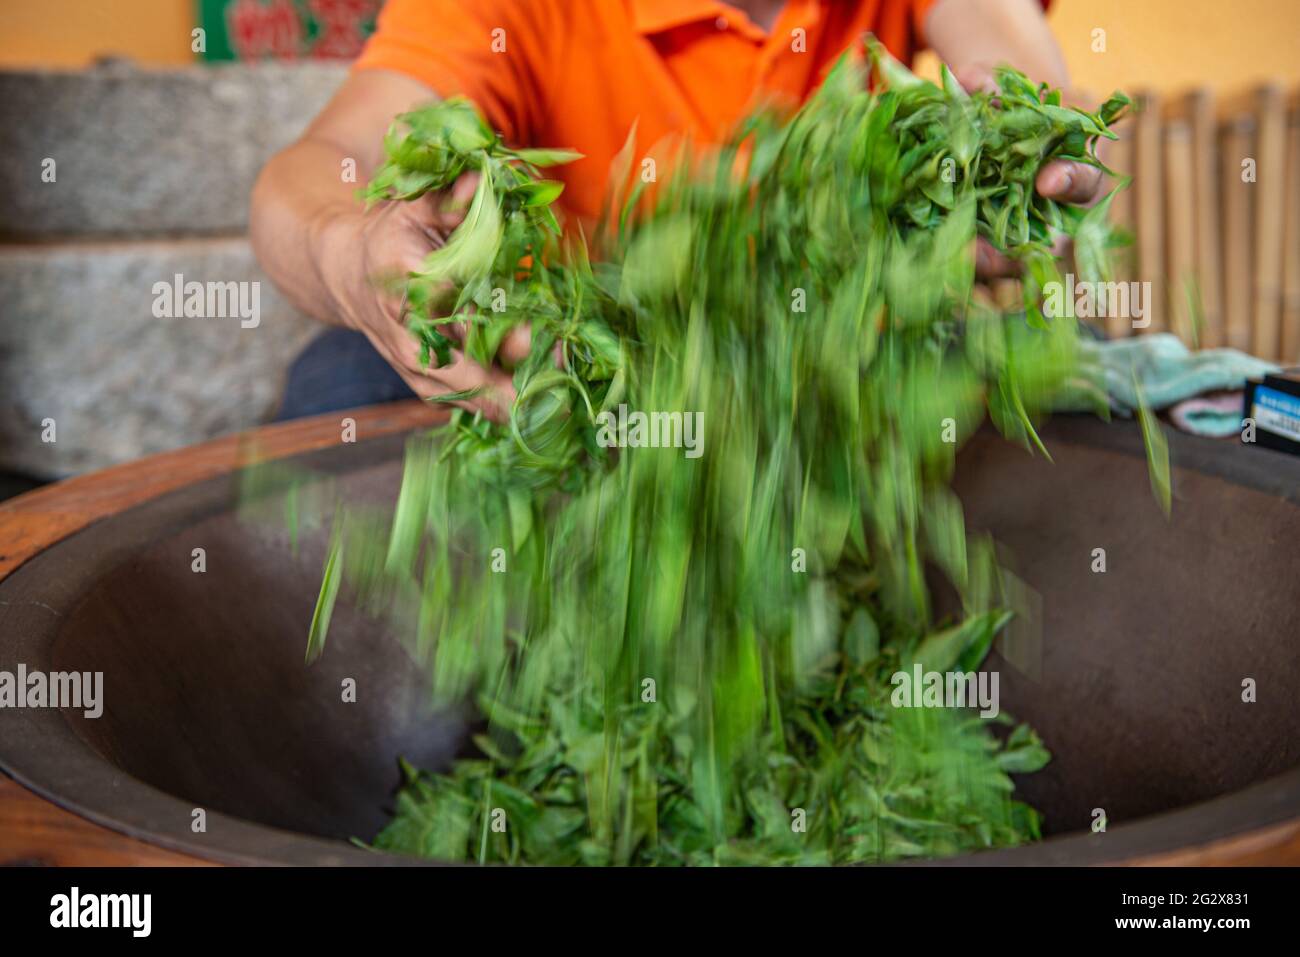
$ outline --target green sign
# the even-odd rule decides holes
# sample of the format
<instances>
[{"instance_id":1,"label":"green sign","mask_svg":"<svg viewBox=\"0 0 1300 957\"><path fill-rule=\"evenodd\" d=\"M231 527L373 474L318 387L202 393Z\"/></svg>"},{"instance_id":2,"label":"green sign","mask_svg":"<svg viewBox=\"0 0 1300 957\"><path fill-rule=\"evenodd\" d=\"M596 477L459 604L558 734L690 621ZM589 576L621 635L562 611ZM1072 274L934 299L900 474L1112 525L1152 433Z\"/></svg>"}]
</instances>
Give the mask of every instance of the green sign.
<instances>
[{"instance_id":1,"label":"green sign","mask_svg":"<svg viewBox=\"0 0 1300 957\"><path fill-rule=\"evenodd\" d=\"M205 45L201 55L206 61L235 60L353 59L372 31L381 0L197 0L199 24L204 30Z\"/></svg>"}]
</instances>

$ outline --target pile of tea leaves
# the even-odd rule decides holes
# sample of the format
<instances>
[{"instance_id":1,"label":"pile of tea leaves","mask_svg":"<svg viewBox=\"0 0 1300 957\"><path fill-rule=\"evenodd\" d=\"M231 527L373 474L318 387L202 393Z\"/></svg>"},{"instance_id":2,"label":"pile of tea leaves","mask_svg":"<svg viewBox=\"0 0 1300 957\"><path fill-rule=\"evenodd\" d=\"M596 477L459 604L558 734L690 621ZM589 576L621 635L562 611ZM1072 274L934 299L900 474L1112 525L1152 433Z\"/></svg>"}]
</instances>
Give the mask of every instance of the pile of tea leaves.
<instances>
[{"instance_id":1,"label":"pile of tea leaves","mask_svg":"<svg viewBox=\"0 0 1300 957\"><path fill-rule=\"evenodd\" d=\"M560 233L548 206L560 191L540 170L573 154L509 149L466 101L450 100L400 117L386 142L388 160L368 189L371 201L410 200L476 171L479 184L464 224L406 281L411 323L433 364L447 362L455 340L446 323L464 323L465 352L485 364L516 325L531 327L531 354L513 370L517 399L505 425L456 409L449 425L410 440L395 512L345 508L338 519L307 655L321 654L332 603L342 593L411 634L440 706L469 708L479 721L472 754L437 772L407 766L394 817L373 847L451 861L557 864L811 864L891 861L1018 844L1038 836L1037 813L1013 797L1012 774L1036 771L1049 756L1031 729L961 709L893 706L896 671L975 671L1016 608L991 540L966 535L961 506L948 487L957 446L988 418L1012 441L1036 447L1035 423L1079 373L1076 323L1039 312L1040 287L1058 277L1053 240L1073 236L1082 279L1100 279L1106 259L1105 202L1085 212L1036 195L1034 174L1051 157L1096 163L1095 145L1129 102L1118 94L1094 114L1061 106L1059 95L1003 68L995 95L964 93L945 70L941 87L917 78L873 44L864 58L846 57L797 115L756 114L724 147L693 153L669 179L626 195L592 262L582 241ZM1024 310L1005 315L975 290L973 243L978 234L1026 265ZM602 416L620 409L699 416L695 450L652 446ZM937 621L926 573L941 575L961 612Z\"/></svg>"}]
</instances>

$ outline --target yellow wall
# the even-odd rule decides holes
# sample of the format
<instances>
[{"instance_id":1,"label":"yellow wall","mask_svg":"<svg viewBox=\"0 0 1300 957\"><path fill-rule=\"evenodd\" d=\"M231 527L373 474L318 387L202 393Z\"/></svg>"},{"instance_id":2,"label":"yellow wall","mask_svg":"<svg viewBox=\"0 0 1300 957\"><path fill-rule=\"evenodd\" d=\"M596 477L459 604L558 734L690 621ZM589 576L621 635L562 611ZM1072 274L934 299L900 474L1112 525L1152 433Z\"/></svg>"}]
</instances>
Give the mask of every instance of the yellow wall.
<instances>
[{"instance_id":1,"label":"yellow wall","mask_svg":"<svg viewBox=\"0 0 1300 957\"><path fill-rule=\"evenodd\" d=\"M1300 0L1052 0L1048 19L1065 55L1074 87L1102 98L1116 89L1174 91L1198 85L1229 92L1269 79L1289 87L1300 85ZM1093 30L1105 30L1105 52L1093 52ZM937 63L927 60L917 64L918 71L938 77Z\"/></svg>"},{"instance_id":2,"label":"yellow wall","mask_svg":"<svg viewBox=\"0 0 1300 957\"><path fill-rule=\"evenodd\" d=\"M1172 90L1202 84L1229 91L1266 78L1300 85L1300 0L1054 0L1049 20L1065 52L1077 86L1103 96L1115 87ZM173 65L191 62L189 31L195 23L194 0L0 0L0 66L82 66L101 53L123 53L146 65ZM1092 30L1106 29L1107 52L1091 52Z\"/></svg>"},{"instance_id":3,"label":"yellow wall","mask_svg":"<svg viewBox=\"0 0 1300 957\"><path fill-rule=\"evenodd\" d=\"M1290 86L1300 84L1300 0L1056 0L1049 19L1065 54L1076 86L1104 96L1116 87L1173 90L1202 85L1219 90L1233 90L1262 80L1274 80ZM1107 53L1091 53L1091 33L1094 28L1106 29Z\"/></svg>"},{"instance_id":4,"label":"yellow wall","mask_svg":"<svg viewBox=\"0 0 1300 957\"><path fill-rule=\"evenodd\" d=\"M194 0L0 0L0 66L83 67L100 55L122 54L143 65L161 66L191 63L190 32L198 22Z\"/></svg>"}]
</instances>

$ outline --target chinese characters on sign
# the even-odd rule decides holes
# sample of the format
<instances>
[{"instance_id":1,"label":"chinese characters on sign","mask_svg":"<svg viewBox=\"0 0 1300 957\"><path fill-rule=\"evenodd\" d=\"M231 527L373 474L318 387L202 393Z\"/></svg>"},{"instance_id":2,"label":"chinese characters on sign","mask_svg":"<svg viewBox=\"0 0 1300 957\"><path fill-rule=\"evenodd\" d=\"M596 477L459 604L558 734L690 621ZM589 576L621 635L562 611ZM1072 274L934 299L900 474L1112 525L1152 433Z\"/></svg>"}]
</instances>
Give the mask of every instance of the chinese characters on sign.
<instances>
[{"instance_id":1,"label":"chinese characters on sign","mask_svg":"<svg viewBox=\"0 0 1300 957\"><path fill-rule=\"evenodd\" d=\"M209 60L314 59L350 59L355 57L372 31L381 0L200 0L200 24L208 34L204 57Z\"/></svg>"}]
</instances>

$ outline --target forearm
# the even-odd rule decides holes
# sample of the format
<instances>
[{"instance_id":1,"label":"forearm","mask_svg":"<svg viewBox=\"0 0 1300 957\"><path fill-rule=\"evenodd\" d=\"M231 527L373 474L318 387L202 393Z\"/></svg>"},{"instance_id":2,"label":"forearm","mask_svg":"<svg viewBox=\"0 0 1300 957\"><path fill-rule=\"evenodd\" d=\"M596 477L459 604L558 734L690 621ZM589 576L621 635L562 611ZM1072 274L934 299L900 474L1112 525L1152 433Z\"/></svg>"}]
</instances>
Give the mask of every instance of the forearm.
<instances>
[{"instance_id":1,"label":"forearm","mask_svg":"<svg viewBox=\"0 0 1300 957\"><path fill-rule=\"evenodd\" d=\"M435 96L427 86L401 74L376 69L351 74L299 141L271 159L253 189L250 226L254 251L265 271L296 306L313 317L334 324L344 324L349 312L340 301L368 283L361 249L356 248L362 209L355 192L383 161L382 138L393 117Z\"/></svg>"},{"instance_id":2,"label":"forearm","mask_svg":"<svg viewBox=\"0 0 1300 957\"><path fill-rule=\"evenodd\" d=\"M959 78L1001 64L1009 64L1026 73L1031 79L1058 87L1068 87L1068 73L1063 56L1048 26L1039 0L939 0L927 16L925 28L927 42Z\"/></svg>"},{"instance_id":3,"label":"forearm","mask_svg":"<svg viewBox=\"0 0 1300 957\"><path fill-rule=\"evenodd\" d=\"M266 273L295 306L317 319L337 325L343 320L325 271L327 263L347 261L330 254L338 220L359 213L355 182L345 182L343 173L346 156L328 143L307 139L298 142L274 157L265 167L256 184L252 196L250 230L254 252Z\"/></svg>"}]
</instances>

